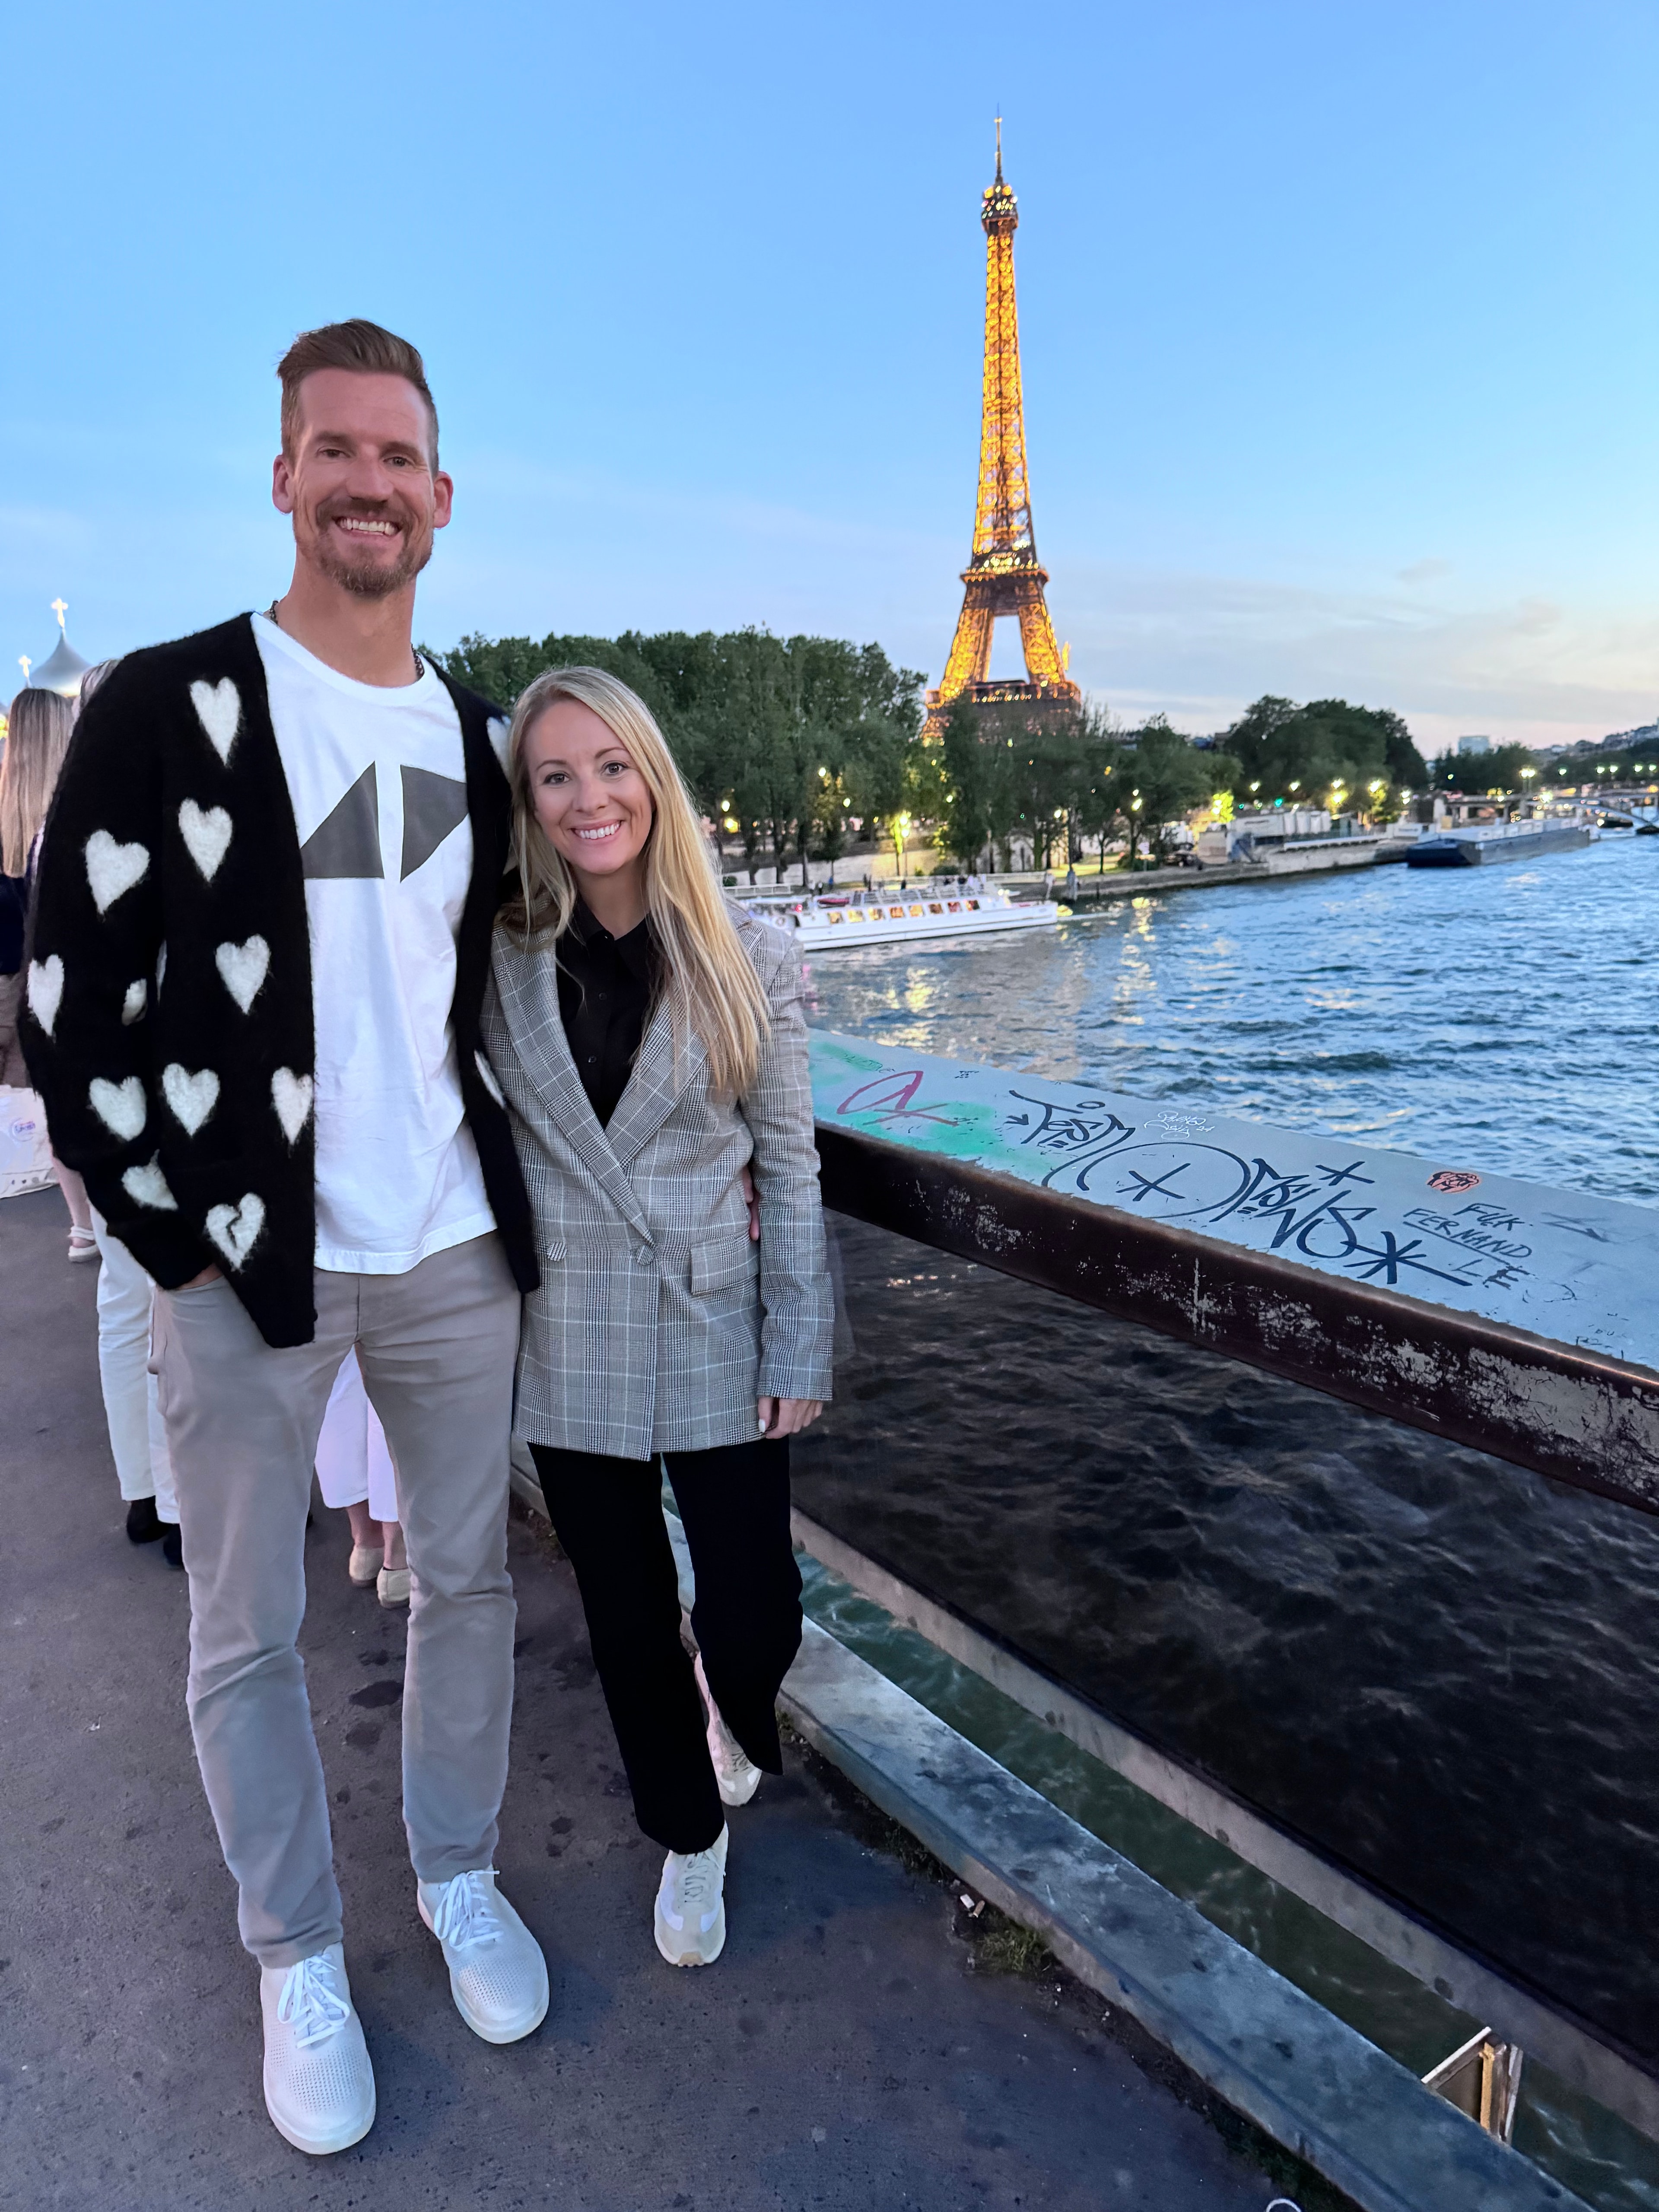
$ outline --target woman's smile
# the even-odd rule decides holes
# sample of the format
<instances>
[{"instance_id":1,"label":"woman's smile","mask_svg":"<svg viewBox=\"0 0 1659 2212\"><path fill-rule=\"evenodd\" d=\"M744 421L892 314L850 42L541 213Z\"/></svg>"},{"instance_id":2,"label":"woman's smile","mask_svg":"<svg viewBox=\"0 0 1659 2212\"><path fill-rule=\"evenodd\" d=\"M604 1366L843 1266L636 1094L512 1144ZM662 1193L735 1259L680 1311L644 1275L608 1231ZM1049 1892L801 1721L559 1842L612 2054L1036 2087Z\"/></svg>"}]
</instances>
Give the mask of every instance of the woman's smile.
<instances>
[{"instance_id":1,"label":"woman's smile","mask_svg":"<svg viewBox=\"0 0 1659 2212\"><path fill-rule=\"evenodd\" d=\"M551 844L570 868L590 909L600 919L597 896L607 926L643 915L643 857L655 820L650 789L625 745L596 714L577 701L566 698L553 702L532 723L524 737L525 765L536 817Z\"/></svg>"}]
</instances>

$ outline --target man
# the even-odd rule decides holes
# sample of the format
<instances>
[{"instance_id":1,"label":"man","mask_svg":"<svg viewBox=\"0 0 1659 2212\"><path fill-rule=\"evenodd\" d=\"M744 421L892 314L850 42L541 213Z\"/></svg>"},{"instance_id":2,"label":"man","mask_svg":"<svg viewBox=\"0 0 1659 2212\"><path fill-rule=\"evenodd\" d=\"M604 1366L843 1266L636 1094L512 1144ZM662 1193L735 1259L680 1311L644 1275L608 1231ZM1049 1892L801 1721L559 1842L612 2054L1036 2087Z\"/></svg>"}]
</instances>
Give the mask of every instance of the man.
<instances>
[{"instance_id":1,"label":"man","mask_svg":"<svg viewBox=\"0 0 1659 2212\"><path fill-rule=\"evenodd\" d=\"M157 1283L155 1364L173 1462L192 1610L188 1706L204 1784L239 1893L241 1938L260 1964L267 2111L287 2141L315 2154L346 2148L373 2124L374 2081L346 1975L327 1807L296 1640L304 1607L304 1531L314 1450L330 1388L344 1357L357 1357L392 1447L414 1583L404 1707L404 1813L421 1918L439 1939L463 2019L495 2044L532 2033L549 2002L542 1952L495 1884L492 1862L507 1766L515 1608L506 1565L508 1426L521 1291L537 1282L527 1207L500 1093L478 1048L479 1017L511 811L494 710L419 659L411 644L416 581L451 510L452 480L438 468L436 416L418 352L376 325L354 320L301 336L281 364L282 438L272 498L294 520L294 580L270 611L126 657L88 707L63 775L41 862L23 1036L60 1153L83 1173L100 1212Z\"/></svg>"}]
</instances>

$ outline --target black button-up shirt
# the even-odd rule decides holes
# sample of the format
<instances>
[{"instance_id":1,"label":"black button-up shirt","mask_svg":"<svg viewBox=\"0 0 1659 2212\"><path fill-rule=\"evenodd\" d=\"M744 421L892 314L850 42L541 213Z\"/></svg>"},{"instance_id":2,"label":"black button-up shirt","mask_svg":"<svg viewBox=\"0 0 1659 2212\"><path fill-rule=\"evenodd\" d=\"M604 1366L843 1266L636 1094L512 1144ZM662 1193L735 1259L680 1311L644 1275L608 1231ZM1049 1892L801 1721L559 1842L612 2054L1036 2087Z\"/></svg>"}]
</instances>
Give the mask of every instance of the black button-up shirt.
<instances>
[{"instance_id":1,"label":"black button-up shirt","mask_svg":"<svg viewBox=\"0 0 1659 2212\"><path fill-rule=\"evenodd\" d=\"M603 928L579 900L568 928L558 941L558 993L562 1018L578 1075L601 1126L607 1126L629 1080L656 988L660 962L648 918L619 939Z\"/></svg>"}]
</instances>

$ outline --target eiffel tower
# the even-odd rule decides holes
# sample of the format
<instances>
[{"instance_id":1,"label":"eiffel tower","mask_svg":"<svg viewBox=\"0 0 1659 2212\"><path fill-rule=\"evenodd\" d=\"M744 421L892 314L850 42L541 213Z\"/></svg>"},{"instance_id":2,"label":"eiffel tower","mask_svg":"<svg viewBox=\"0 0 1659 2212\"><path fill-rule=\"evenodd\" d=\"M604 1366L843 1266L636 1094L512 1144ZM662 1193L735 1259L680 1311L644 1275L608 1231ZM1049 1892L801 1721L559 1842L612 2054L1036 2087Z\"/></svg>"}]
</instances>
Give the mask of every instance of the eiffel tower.
<instances>
[{"instance_id":1,"label":"eiffel tower","mask_svg":"<svg viewBox=\"0 0 1659 2212\"><path fill-rule=\"evenodd\" d=\"M981 453L975 529L963 604L940 684L927 693L927 736L940 734L952 702L965 693L975 705L1025 702L1036 707L1071 705L1081 700L1081 690L1067 674L1069 649L1058 647L1044 597L1048 577L1035 549L1026 459L1013 260L1013 236L1018 222L1016 198L1003 179L999 118L995 181L984 193L981 222L988 239ZM1019 621L1025 680L990 680L989 670L995 621L1011 614Z\"/></svg>"}]
</instances>

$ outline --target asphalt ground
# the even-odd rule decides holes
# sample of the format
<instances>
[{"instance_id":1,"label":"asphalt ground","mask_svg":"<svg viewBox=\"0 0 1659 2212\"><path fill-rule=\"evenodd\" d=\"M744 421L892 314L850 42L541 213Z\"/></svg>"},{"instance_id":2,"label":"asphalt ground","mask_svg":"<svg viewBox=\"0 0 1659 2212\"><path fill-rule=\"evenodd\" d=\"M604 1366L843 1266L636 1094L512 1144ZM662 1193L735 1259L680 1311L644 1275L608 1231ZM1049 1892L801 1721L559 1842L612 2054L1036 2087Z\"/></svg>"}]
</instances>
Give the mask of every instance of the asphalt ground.
<instances>
[{"instance_id":1,"label":"asphalt ground","mask_svg":"<svg viewBox=\"0 0 1659 2212\"><path fill-rule=\"evenodd\" d=\"M1263 2212L1274 2185L1104 2029L1098 2002L1053 1979L990 1972L988 1951L955 1932L948 1889L873 1840L872 1825L799 1753L732 1821L727 1948L711 1971L667 1969L650 1935L659 1854L635 1830L570 1572L518 1508L510 1536L520 1616L513 1771L501 1826L501 1881L547 1949L553 2002L537 2035L506 2050L474 2039L453 2008L437 1945L419 1923L398 1814L398 1732L405 1620L347 1583L345 1516L316 1510L303 1652L333 1809L349 1968L376 2071L380 2117L365 2142L333 2160L307 2160L277 2137L262 2107L257 1972L236 1939L234 1897L198 1780L183 1704L189 1599L185 1575L126 1540L97 1389L94 1267L66 1264L63 1201L51 1189L0 1204L0 1449L4 1503L0 1702L0 2203L104 2212L241 2212L241 2208L569 2208L569 2212L854 2212L1044 2207L1044 2212Z\"/></svg>"}]
</instances>

